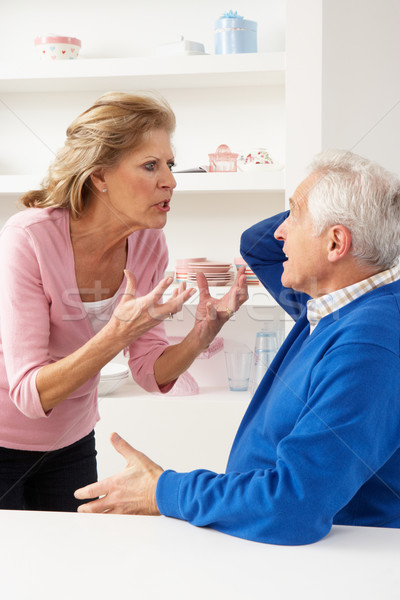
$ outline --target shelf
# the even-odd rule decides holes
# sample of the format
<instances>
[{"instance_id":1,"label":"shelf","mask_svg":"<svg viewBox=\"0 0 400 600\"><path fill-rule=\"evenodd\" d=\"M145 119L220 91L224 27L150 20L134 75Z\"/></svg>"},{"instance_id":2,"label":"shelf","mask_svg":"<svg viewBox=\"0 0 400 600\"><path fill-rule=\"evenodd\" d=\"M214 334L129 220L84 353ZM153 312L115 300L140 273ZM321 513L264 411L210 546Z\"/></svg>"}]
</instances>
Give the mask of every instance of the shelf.
<instances>
[{"instance_id":1,"label":"shelf","mask_svg":"<svg viewBox=\"0 0 400 600\"><path fill-rule=\"evenodd\" d=\"M177 186L174 191L175 194L186 192L192 193L210 191L208 192L252 192L275 191L284 191L285 185L284 170L258 173L243 172L231 173L175 173L174 175L177 181Z\"/></svg>"},{"instance_id":2,"label":"shelf","mask_svg":"<svg viewBox=\"0 0 400 600\"><path fill-rule=\"evenodd\" d=\"M152 57L117 58L95 59L80 59L68 61L58 61L28 60L16 63L0 63L0 92L18 92L105 91L111 89L132 90L184 88L188 87L201 88L207 87L285 85L285 52L270 53Z\"/></svg>"},{"instance_id":3,"label":"shelf","mask_svg":"<svg viewBox=\"0 0 400 600\"><path fill-rule=\"evenodd\" d=\"M216 192L222 193L227 192L231 193L238 192L269 192L278 191L283 192L285 187L285 174L284 170L261 173L182 173L174 173L177 182L177 186L174 191L174 195L185 193ZM0 197L13 196L18 196L27 191L33 189L38 189L40 186L40 182L37 177L26 175L15 176L11 175L4 175L0 177Z\"/></svg>"},{"instance_id":4,"label":"shelf","mask_svg":"<svg viewBox=\"0 0 400 600\"><path fill-rule=\"evenodd\" d=\"M4 175L0 177L0 197L11 196L19 196L27 191L33 189L37 189L40 187L40 183L35 176L23 175L13 176L15 175Z\"/></svg>"},{"instance_id":5,"label":"shelf","mask_svg":"<svg viewBox=\"0 0 400 600\"><path fill-rule=\"evenodd\" d=\"M235 402L242 401L247 407L250 396L250 391L230 391L227 384L226 386L217 386L201 387L200 394L184 396L163 395L162 400L174 405L178 405L189 402L196 403L197 401L214 403L215 401L222 402ZM103 401L108 398L112 398L117 401L127 399L147 403L153 401L158 404L161 396L150 394L135 384L130 377L122 386L112 393L103 396L99 396ZM105 408L103 404L101 408Z\"/></svg>"}]
</instances>

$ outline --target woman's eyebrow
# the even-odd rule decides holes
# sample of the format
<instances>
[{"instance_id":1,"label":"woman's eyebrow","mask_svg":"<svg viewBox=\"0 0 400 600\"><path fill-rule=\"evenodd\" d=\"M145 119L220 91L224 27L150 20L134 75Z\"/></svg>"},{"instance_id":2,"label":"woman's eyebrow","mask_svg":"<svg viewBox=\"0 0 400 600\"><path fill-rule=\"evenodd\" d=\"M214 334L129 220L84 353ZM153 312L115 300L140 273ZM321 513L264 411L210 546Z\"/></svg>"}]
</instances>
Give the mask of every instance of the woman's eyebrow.
<instances>
[{"instance_id":1,"label":"woman's eyebrow","mask_svg":"<svg viewBox=\"0 0 400 600\"><path fill-rule=\"evenodd\" d=\"M153 155L149 155L144 157L144 160L146 160L150 159L158 161L162 160L161 158ZM175 161L174 155L169 158L167 160L166 158L167 162L174 161Z\"/></svg>"}]
</instances>

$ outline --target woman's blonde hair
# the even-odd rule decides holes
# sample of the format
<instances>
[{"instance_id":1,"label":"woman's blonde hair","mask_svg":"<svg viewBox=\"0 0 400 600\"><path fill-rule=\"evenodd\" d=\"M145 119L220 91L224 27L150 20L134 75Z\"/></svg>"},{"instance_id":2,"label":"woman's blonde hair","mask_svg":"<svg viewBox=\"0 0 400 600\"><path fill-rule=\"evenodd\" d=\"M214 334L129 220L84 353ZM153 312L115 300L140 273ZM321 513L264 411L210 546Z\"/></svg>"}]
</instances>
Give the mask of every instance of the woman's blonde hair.
<instances>
[{"instance_id":1,"label":"woman's blonde hair","mask_svg":"<svg viewBox=\"0 0 400 600\"><path fill-rule=\"evenodd\" d=\"M127 152L137 149L144 142L146 134L155 129L164 129L171 134L175 127L175 116L170 106L164 99L147 95L135 95L119 92L108 92L100 97L92 106L75 119L66 131L67 138L64 145L49 168L48 176L42 183L41 190L32 190L23 195L21 199L22 204L27 207L50 207L69 208L73 217L78 218L84 212L91 187L90 175L100 168L107 168L115 166Z\"/></svg>"}]
</instances>

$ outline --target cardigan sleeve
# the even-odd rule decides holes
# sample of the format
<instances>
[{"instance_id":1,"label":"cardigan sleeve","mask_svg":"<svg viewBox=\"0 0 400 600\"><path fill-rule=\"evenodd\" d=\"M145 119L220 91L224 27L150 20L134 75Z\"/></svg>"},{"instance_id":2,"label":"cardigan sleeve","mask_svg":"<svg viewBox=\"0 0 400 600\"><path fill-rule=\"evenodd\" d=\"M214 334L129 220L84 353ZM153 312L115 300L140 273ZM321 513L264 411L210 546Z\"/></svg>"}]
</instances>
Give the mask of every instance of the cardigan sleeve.
<instances>
[{"instance_id":1,"label":"cardigan sleeve","mask_svg":"<svg viewBox=\"0 0 400 600\"><path fill-rule=\"evenodd\" d=\"M208 526L231 535L261 542L291 545L312 543L324 537L330 530L335 514L346 505L363 485L386 463L399 447L398 432L400 428L400 405L398 401L400 374L399 356L385 349L376 350L372 345L359 343L340 347L326 354L312 373L308 398L301 400L304 406L292 431L278 442L276 463L245 472L229 472L221 475L203 469L183 474L166 470L160 477L157 488L157 503L161 514L186 520L197 526ZM263 452L261 439L255 452Z\"/></svg>"},{"instance_id":2,"label":"cardigan sleeve","mask_svg":"<svg viewBox=\"0 0 400 600\"><path fill-rule=\"evenodd\" d=\"M51 411L47 414L43 411L36 385L36 375L40 368L49 362L49 301L44 293L40 269L35 251L34 243L26 229L17 227L5 226L0 236L0 254L1 258L0 287L1 341L8 383L10 399L25 416L32 418L46 417Z\"/></svg>"},{"instance_id":3,"label":"cardigan sleeve","mask_svg":"<svg viewBox=\"0 0 400 600\"><path fill-rule=\"evenodd\" d=\"M281 283L281 278L283 270L283 263L286 259L282 249L283 244L274 238L274 233L281 223L287 218L289 211L264 220L247 229L241 236L241 254L243 258L257 276L264 286L278 303L293 319L297 320L304 310L307 301L310 297L306 294L295 291L289 288L285 288Z\"/></svg>"}]
</instances>

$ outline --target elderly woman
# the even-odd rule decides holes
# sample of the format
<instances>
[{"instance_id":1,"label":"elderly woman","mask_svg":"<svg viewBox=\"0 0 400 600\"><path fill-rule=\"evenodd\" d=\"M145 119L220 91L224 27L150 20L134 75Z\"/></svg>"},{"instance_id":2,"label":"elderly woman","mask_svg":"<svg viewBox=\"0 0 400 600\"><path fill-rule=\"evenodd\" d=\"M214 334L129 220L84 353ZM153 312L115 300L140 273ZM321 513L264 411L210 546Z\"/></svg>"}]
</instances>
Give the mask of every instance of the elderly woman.
<instances>
[{"instance_id":1,"label":"elderly woman","mask_svg":"<svg viewBox=\"0 0 400 600\"><path fill-rule=\"evenodd\" d=\"M78 504L72 492L97 478L94 426L98 419L97 388L100 369L123 349L128 349L130 369L136 382L149 392L167 392L198 355L208 346L229 317L247 298L245 276L241 270L230 291L219 301L210 297L204 276L199 276L200 300L193 328L181 343L169 346L162 321L177 312L194 291L181 285L164 304L161 298L173 279L163 278L168 258L163 230L176 181L171 171L175 161L169 140L175 125L174 114L166 102L155 98L118 93L107 93L68 127L66 142L50 169L41 190L28 192L21 200L28 209L13 216L5 225L0 236L0 248L2 265L0 287L1 348L0 355L0 508L75 511Z\"/></svg>"}]
</instances>

